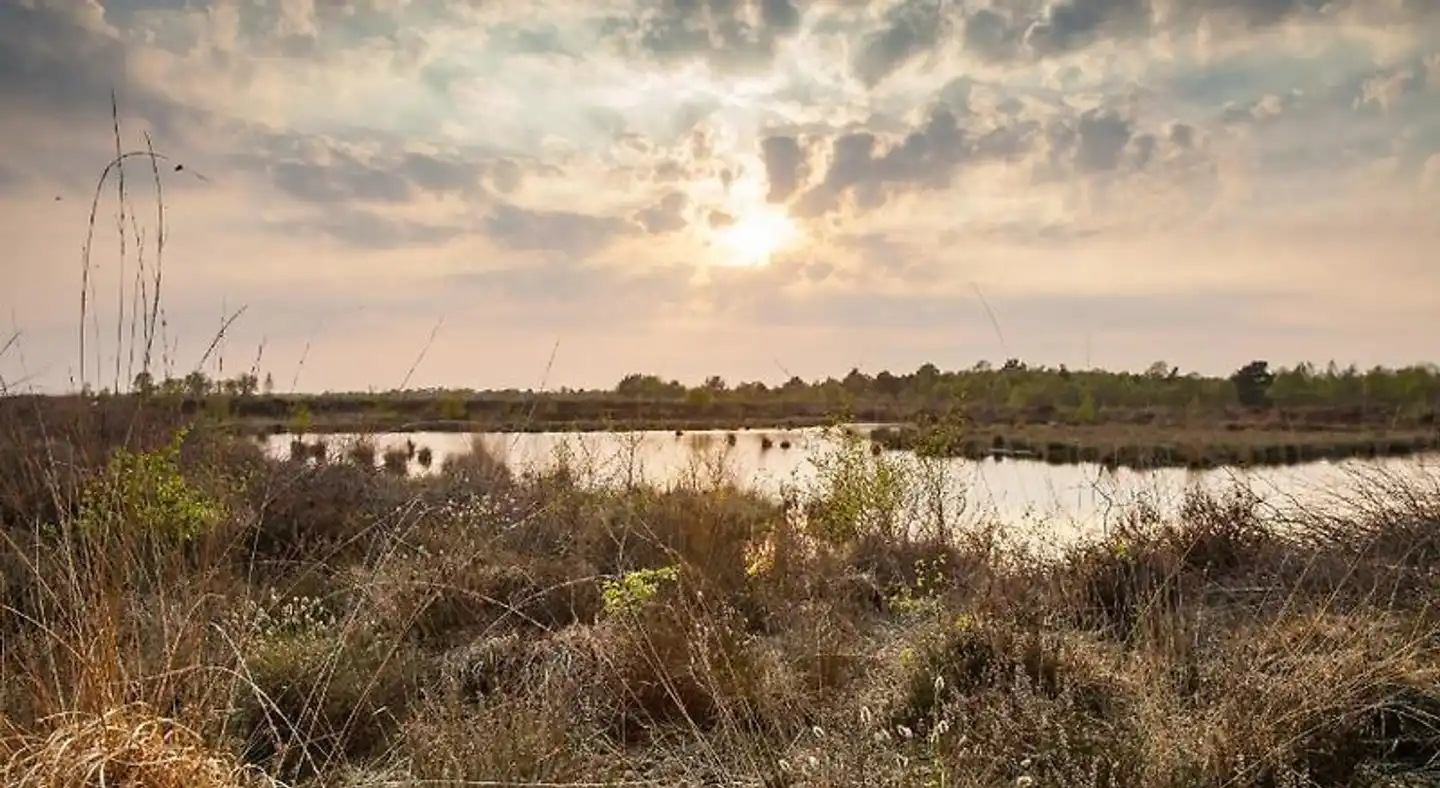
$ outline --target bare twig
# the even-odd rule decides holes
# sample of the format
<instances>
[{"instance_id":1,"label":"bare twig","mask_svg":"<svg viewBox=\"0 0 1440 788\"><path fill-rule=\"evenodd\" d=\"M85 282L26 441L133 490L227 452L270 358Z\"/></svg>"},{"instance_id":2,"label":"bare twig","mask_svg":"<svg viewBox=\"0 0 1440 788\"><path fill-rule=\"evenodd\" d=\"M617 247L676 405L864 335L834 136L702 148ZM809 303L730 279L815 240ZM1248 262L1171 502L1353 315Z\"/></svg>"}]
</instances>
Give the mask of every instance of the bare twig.
<instances>
[{"instance_id":1,"label":"bare twig","mask_svg":"<svg viewBox=\"0 0 1440 788\"><path fill-rule=\"evenodd\" d=\"M211 343L196 365L197 370L203 367L217 347L224 338L230 326L242 315L247 311L248 306L243 306L223 320L219 329L212 339Z\"/></svg>"},{"instance_id":2,"label":"bare twig","mask_svg":"<svg viewBox=\"0 0 1440 788\"><path fill-rule=\"evenodd\" d=\"M302 371L309 353L314 337L324 323L317 323L307 338L302 350L290 387L290 392L294 392L297 390L299 377Z\"/></svg>"},{"instance_id":3,"label":"bare twig","mask_svg":"<svg viewBox=\"0 0 1440 788\"><path fill-rule=\"evenodd\" d=\"M120 388L121 354L125 308L127 237L126 219L127 195L125 183L125 173L123 164L117 168L117 228L119 243L119 256L117 280L117 292L116 341L112 389L118 393ZM123 150L116 92L113 87L110 92L113 140L117 159L123 154ZM99 350L97 342L97 364Z\"/></svg>"},{"instance_id":4,"label":"bare twig","mask_svg":"<svg viewBox=\"0 0 1440 788\"><path fill-rule=\"evenodd\" d=\"M154 154L153 143L147 131L145 135L146 148L152 167L152 173L156 194L157 218L157 228L154 282L154 292L150 296L148 318L145 329L145 348L142 364L143 371L150 372L153 345L155 336L161 296L164 252L167 236L165 221L166 208L163 195L163 188L158 165L158 157Z\"/></svg>"},{"instance_id":5,"label":"bare twig","mask_svg":"<svg viewBox=\"0 0 1440 788\"><path fill-rule=\"evenodd\" d=\"M82 389L87 382L85 357L86 351L85 325L87 318L94 319L90 312L90 304L93 285L91 278L92 267L91 256L99 201L105 182L112 172L122 167L124 162L132 158L147 157L153 162L170 160L164 155L148 150L145 151L129 151L118 155L109 162L98 177L93 193L87 226L86 238L82 248L82 270L79 343L80 369L79 378ZM94 322L95 328L98 344L98 322ZM96 372L100 374L97 355Z\"/></svg>"},{"instance_id":6,"label":"bare twig","mask_svg":"<svg viewBox=\"0 0 1440 788\"><path fill-rule=\"evenodd\" d=\"M405 389L414 373L427 354L435 339L444 321L443 315L433 327L425 344L422 348L417 357L408 370L401 383L399 388L403 391Z\"/></svg>"}]
</instances>

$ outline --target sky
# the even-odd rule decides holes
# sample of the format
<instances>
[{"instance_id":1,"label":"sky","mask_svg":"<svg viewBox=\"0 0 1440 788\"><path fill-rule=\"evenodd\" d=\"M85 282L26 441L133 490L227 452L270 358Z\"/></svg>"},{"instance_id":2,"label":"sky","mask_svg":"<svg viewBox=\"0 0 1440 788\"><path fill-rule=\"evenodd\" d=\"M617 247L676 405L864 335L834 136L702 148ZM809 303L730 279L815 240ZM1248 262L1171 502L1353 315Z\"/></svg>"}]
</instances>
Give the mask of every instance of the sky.
<instances>
[{"instance_id":1,"label":"sky","mask_svg":"<svg viewBox=\"0 0 1440 788\"><path fill-rule=\"evenodd\" d=\"M1437 360L1440 314L1440 4L1427 0L533 0L524 4L464 0L0 0L0 377L10 389L125 385L145 355L132 335L136 273L161 271L163 328L152 352L159 372L272 373L279 389L607 387L634 371L695 383L714 373L734 382L912 370L928 361L948 370L1013 357L1037 364L1143 369L1156 360L1222 375L1250 360L1396 364ZM115 174L96 187L116 148L110 91L115 91L123 152L156 152L126 159L124 237ZM83 251L92 226L84 363L80 352Z\"/></svg>"}]
</instances>

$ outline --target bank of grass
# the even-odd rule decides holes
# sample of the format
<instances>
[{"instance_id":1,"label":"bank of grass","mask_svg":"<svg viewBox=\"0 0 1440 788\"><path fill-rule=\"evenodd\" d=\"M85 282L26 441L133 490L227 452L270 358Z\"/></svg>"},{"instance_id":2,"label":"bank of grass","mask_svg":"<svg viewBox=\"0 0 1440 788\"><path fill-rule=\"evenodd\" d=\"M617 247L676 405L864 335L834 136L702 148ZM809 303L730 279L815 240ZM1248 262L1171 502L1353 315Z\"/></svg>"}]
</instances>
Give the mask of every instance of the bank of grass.
<instances>
[{"instance_id":1,"label":"bank of grass","mask_svg":"<svg viewBox=\"0 0 1440 788\"><path fill-rule=\"evenodd\" d=\"M458 785L1363 786L1434 784L1440 752L1440 495L1381 476L1368 480L1343 518L1322 513L1275 523L1245 494L1190 499L1174 519L1138 511L1111 532L1044 561L996 525L957 521L941 507L902 508L905 495L927 471L851 442L825 459L813 502L786 508L698 475L672 490L582 485L584 467L519 478L484 452L450 460L438 475L413 479L348 462L275 461L198 423L182 433L173 413L78 410L62 418L0 423L0 784L20 786Z\"/></svg>"},{"instance_id":2,"label":"bank of grass","mask_svg":"<svg viewBox=\"0 0 1440 788\"><path fill-rule=\"evenodd\" d=\"M733 392L725 401L702 402L639 399L604 392L548 393L493 392L465 396L418 392L367 395L154 395L149 405L192 417L202 415L234 434L261 436L289 433L316 435L433 432L574 432L744 430L783 430L833 426L842 422L879 425L874 438L888 449L921 449L934 455L955 457L1022 456L1058 464L1092 463L1136 468L1283 465L1352 458L1407 456L1440 450L1440 432L1430 411L1315 406L1265 409L1227 408L1196 411L1158 406L1100 409L1083 419L1073 412L1041 407L1009 408L981 403L921 403L891 398L859 401L841 411L820 400L785 400L773 395L747 397ZM94 401L79 397L0 397L0 417L39 413L63 413ZM934 425L963 422L965 429L953 437ZM109 396L110 407L131 408L131 396Z\"/></svg>"},{"instance_id":3,"label":"bank of grass","mask_svg":"<svg viewBox=\"0 0 1440 788\"><path fill-rule=\"evenodd\" d=\"M1054 464L1090 463L1139 469L1174 467L1204 468L1250 466L1273 466L1361 458L1403 457L1440 450L1440 431L1431 426L1388 429L1366 428L1312 428L1304 430L1250 427L1241 424L1198 426L1086 425L1035 424L996 426L974 425L954 434L932 427L896 426L878 428L870 434L874 441L887 449L919 451L934 456L976 459L993 456L1030 458Z\"/></svg>"}]
</instances>

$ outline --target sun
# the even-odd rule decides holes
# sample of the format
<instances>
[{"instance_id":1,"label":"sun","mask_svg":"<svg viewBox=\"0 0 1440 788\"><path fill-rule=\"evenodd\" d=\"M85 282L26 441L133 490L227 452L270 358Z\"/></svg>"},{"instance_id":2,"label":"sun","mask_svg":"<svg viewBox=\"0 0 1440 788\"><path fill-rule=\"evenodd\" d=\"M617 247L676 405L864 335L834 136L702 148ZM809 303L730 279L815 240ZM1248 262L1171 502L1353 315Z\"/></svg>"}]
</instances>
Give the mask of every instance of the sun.
<instances>
[{"instance_id":1,"label":"sun","mask_svg":"<svg viewBox=\"0 0 1440 788\"><path fill-rule=\"evenodd\" d=\"M731 224L715 231L714 241L722 254L724 264L736 267L761 267L769 264L775 255L799 241L800 232L795 223L783 211L767 206L743 214Z\"/></svg>"}]
</instances>

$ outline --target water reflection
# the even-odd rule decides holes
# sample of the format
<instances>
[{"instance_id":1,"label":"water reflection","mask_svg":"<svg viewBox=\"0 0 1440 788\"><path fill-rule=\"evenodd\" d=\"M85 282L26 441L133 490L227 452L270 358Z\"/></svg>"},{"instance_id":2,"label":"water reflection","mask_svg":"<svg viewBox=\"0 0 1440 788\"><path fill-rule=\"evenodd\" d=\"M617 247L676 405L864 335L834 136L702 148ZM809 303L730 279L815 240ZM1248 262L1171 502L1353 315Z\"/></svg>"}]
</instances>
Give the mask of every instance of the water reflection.
<instances>
[{"instance_id":1,"label":"water reflection","mask_svg":"<svg viewBox=\"0 0 1440 788\"><path fill-rule=\"evenodd\" d=\"M1435 489L1440 456L1422 456L1249 469L1194 470L1171 468L1143 471L1086 464L1054 465L1021 459L933 460L937 486L926 494L947 498L947 512L963 510L965 519L1029 528L1059 542L1104 527L1139 505L1148 505L1163 515L1174 512L1190 488L1222 493L1241 485L1254 493L1265 507L1281 512L1294 508L1341 507L1363 496L1378 474L1389 480L1401 478ZM837 449L836 435L819 429L672 432L475 434L457 433L376 434L369 437L381 457L388 451L406 450L409 473L436 472L447 457L468 452L476 439L516 471L543 470L563 461L579 471L582 479L594 484L674 483L727 481L777 498L784 490L813 491L817 482L816 460ZM308 445L323 440L329 458L345 458L358 435L301 436ZM290 456L292 435L267 437L267 450L277 457ZM886 452L884 456L916 462L907 452ZM422 449L428 454L429 466L420 463Z\"/></svg>"}]
</instances>

